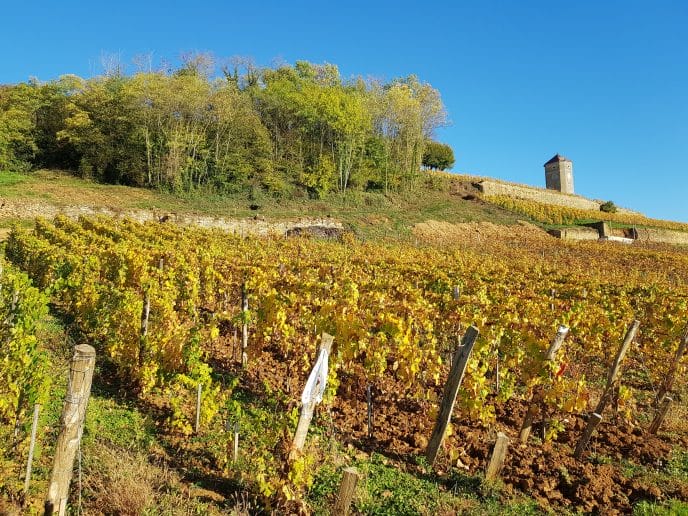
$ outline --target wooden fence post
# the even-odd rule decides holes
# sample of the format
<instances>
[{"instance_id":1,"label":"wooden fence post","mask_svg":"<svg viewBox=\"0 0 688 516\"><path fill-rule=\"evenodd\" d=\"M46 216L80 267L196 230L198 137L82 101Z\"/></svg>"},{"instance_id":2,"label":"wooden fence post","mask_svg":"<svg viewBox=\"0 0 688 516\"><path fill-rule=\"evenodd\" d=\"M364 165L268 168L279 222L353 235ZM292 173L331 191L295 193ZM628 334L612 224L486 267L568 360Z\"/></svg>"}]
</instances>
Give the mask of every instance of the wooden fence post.
<instances>
[{"instance_id":1,"label":"wooden fence post","mask_svg":"<svg viewBox=\"0 0 688 516\"><path fill-rule=\"evenodd\" d=\"M237 362L237 353L236 355L238 345L237 336L237 328L235 325L233 331L232 352L232 358L233 362Z\"/></svg>"},{"instance_id":2,"label":"wooden fence post","mask_svg":"<svg viewBox=\"0 0 688 516\"><path fill-rule=\"evenodd\" d=\"M234 425L234 433L233 438L234 436L233 447L233 462L236 462L238 460L239 450L239 423L237 420Z\"/></svg>"},{"instance_id":3,"label":"wooden fence post","mask_svg":"<svg viewBox=\"0 0 688 516\"><path fill-rule=\"evenodd\" d=\"M553 361L557 353L562 346L567 335L568 335L569 329L566 325L560 325L557 331L557 333L550 346L545 356L545 361Z\"/></svg>"},{"instance_id":4,"label":"wooden fence post","mask_svg":"<svg viewBox=\"0 0 688 516\"><path fill-rule=\"evenodd\" d=\"M602 413L613 397L621 364L629 348L635 337L639 327L640 321L634 320L629 327L627 331L614 361L609 369L605 389L594 412L589 419L587 425L574 453L575 458L580 459L585 448L594 431L599 424L602 418Z\"/></svg>"},{"instance_id":5,"label":"wooden fence post","mask_svg":"<svg viewBox=\"0 0 688 516\"><path fill-rule=\"evenodd\" d=\"M95 349L89 345L84 344L75 346L70 368L68 388L61 417L61 428L56 444L54 462L45 505L45 513L50 516L55 512L62 516L66 513L68 494L73 471L74 458L81 439L85 414L89 398L96 355Z\"/></svg>"},{"instance_id":6,"label":"wooden fence post","mask_svg":"<svg viewBox=\"0 0 688 516\"><path fill-rule=\"evenodd\" d=\"M648 431L651 434L656 434L661 426L665 418L672 403L673 399L668 396L663 396L662 404L658 411L649 428Z\"/></svg>"},{"instance_id":7,"label":"wooden fence post","mask_svg":"<svg viewBox=\"0 0 688 516\"><path fill-rule=\"evenodd\" d=\"M508 438L504 433L500 432L497 434L497 438L489 464L486 471L486 480L493 480L497 478L503 466L509 442Z\"/></svg>"},{"instance_id":8,"label":"wooden fence post","mask_svg":"<svg viewBox=\"0 0 688 516\"><path fill-rule=\"evenodd\" d=\"M29 451L25 476L24 489L24 502L27 502L32 470L32 464L34 452L38 422L38 418L40 410L40 404L36 403L34 407Z\"/></svg>"},{"instance_id":9,"label":"wooden fence post","mask_svg":"<svg viewBox=\"0 0 688 516\"><path fill-rule=\"evenodd\" d=\"M247 348L248 346L248 325L246 319L249 308L248 295L246 290L246 286L245 282L242 286L242 355L242 367L246 369L248 362Z\"/></svg>"},{"instance_id":10,"label":"wooden fence post","mask_svg":"<svg viewBox=\"0 0 688 516\"><path fill-rule=\"evenodd\" d=\"M291 449L290 455L290 459L293 459L296 455L296 453L301 451L304 445L316 403L315 399L312 399L303 405ZM316 365L317 363L317 359L320 355L321 350L325 350L330 355L334 337L324 332L322 332L321 343L317 356L316 354Z\"/></svg>"},{"instance_id":11,"label":"wooden fence post","mask_svg":"<svg viewBox=\"0 0 688 516\"><path fill-rule=\"evenodd\" d=\"M366 390L367 406L367 420L368 434L368 438L373 438L373 417L372 394L372 390L371 385L368 385Z\"/></svg>"},{"instance_id":12,"label":"wooden fence post","mask_svg":"<svg viewBox=\"0 0 688 516\"><path fill-rule=\"evenodd\" d=\"M461 345L457 350L457 356L451 368L447 382L445 386L439 413L426 452L426 459L432 468L445 435L446 430L451 418L457 394L465 372L466 367L479 332L476 327L472 326L468 329L462 340Z\"/></svg>"},{"instance_id":13,"label":"wooden fence post","mask_svg":"<svg viewBox=\"0 0 688 516\"><path fill-rule=\"evenodd\" d=\"M332 514L338 516L348 516L350 508L360 476L356 469L356 468L351 467L344 469L343 476L335 506Z\"/></svg>"},{"instance_id":14,"label":"wooden fence post","mask_svg":"<svg viewBox=\"0 0 688 516\"><path fill-rule=\"evenodd\" d=\"M577 459L580 459L584 450L588 443L594 431L599 424L601 422L602 418L601 414L595 413L591 413L588 423L582 436L578 443L573 456Z\"/></svg>"},{"instance_id":15,"label":"wooden fence post","mask_svg":"<svg viewBox=\"0 0 688 516\"><path fill-rule=\"evenodd\" d=\"M495 394L499 396L500 386L500 360L499 351L498 349L496 355L495 376Z\"/></svg>"},{"instance_id":16,"label":"wooden fence post","mask_svg":"<svg viewBox=\"0 0 688 516\"><path fill-rule=\"evenodd\" d=\"M640 323L638 320L634 320L628 329L614 361L611 366L608 372L605 389L598 403L595 413L602 414L604 410L609 403L613 396L616 382L620 369L621 364L627 352L637 333Z\"/></svg>"},{"instance_id":17,"label":"wooden fence post","mask_svg":"<svg viewBox=\"0 0 688 516\"><path fill-rule=\"evenodd\" d=\"M539 410L539 407L544 397L544 393L541 388L536 388L537 390L533 395L520 429L519 437L520 443L526 443L531 431L533 421ZM558 351L562 346L569 331L569 328L563 325L560 325L554 338L544 358L545 363L553 361Z\"/></svg>"},{"instance_id":18,"label":"wooden fence post","mask_svg":"<svg viewBox=\"0 0 688 516\"><path fill-rule=\"evenodd\" d=\"M200 382L197 387L196 407L195 428L195 433L198 434L200 426L201 401L202 397L202 385Z\"/></svg>"},{"instance_id":19,"label":"wooden fence post","mask_svg":"<svg viewBox=\"0 0 688 516\"><path fill-rule=\"evenodd\" d=\"M147 340L150 312L150 294L148 290L146 290L144 298L144 304L142 309L141 318L139 350L138 361L139 367L143 366L146 353L147 353Z\"/></svg>"},{"instance_id":20,"label":"wooden fence post","mask_svg":"<svg viewBox=\"0 0 688 516\"><path fill-rule=\"evenodd\" d=\"M673 359L667 374L660 387L655 400L655 405L657 406L661 404L665 395L672 389L676 374L679 368L680 362L688 347L688 324L684 330L682 338L676 353Z\"/></svg>"}]
</instances>

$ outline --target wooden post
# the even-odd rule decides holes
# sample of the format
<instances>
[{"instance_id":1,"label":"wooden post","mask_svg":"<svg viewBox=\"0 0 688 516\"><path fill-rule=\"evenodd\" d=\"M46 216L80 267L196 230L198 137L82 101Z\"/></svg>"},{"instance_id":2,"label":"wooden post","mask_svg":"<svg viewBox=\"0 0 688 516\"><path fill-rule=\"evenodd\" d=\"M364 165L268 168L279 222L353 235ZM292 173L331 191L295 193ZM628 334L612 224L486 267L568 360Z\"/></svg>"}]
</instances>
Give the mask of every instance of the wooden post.
<instances>
[{"instance_id":1,"label":"wooden post","mask_svg":"<svg viewBox=\"0 0 688 516\"><path fill-rule=\"evenodd\" d=\"M96 354L94 349L91 345L82 344L75 347L71 363L68 387L61 418L61 428L56 444L54 462L45 507L45 513L50 516L55 512L62 516L66 513L67 502L75 455L81 439L85 414L89 398Z\"/></svg>"},{"instance_id":2,"label":"wooden post","mask_svg":"<svg viewBox=\"0 0 688 516\"><path fill-rule=\"evenodd\" d=\"M562 346L567 335L569 331L569 328L563 325L560 325L557 331L557 333L548 350L545 356L545 361L553 361L557 353Z\"/></svg>"},{"instance_id":3,"label":"wooden post","mask_svg":"<svg viewBox=\"0 0 688 516\"><path fill-rule=\"evenodd\" d=\"M248 363L247 346L248 348L248 325L246 319L249 308L248 295L246 290L246 286L245 282L242 286L242 355L242 367L246 368Z\"/></svg>"},{"instance_id":4,"label":"wooden post","mask_svg":"<svg viewBox=\"0 0 688 516\"><path fill-rule=\"evenodd\" d=\"M661 404L664 397L673 387L673 384L682 358L686 352L688 345L688 324L684 330L682 338L676 353L665 377L660 387L655 400L655 405L657 406Z\"/></svg>"},{"instance_id":5,"label":"wooden post","mask_svg":"<svg viewBox=\"0 0 688 516\"><path fill-rule=\"evenodd\" d=\"M539 404L542 400L543 396L543 392L539 391L532 398L521 426L519 437L520 443L526 443L531 431L533 421L539 410Z\"/></svg>"},{"instance_id":6,"label":"wooden post","mask_svg":"<svg viewBox=\"0 0 688 516\"><path fill-rule=\"evenodd\" d=\"M451 368L447 382L444 389L443 396L437 420L426 451L426 458L431 467L433 466L446 432L447 427L451 418L457 394L465 372L466 367L479 332L476 327L472 326L468 329L462 340L461 345L457 350L457 356Z\"/></svg>"},{"instance_id":7,"label":"wooden post","mask_svg":"<svg viewBox=\"0 0 688 516\"><path fill-rule=\"evenodd\" d=\"M351 467L344 469L343 475L336 503L332 514L338 516L346 516L349 514L350 508L360 476L356 469L356 468Z\"/></svg>"},{"instance_id":8,"label":"wooden post","mask_svg":"<svg viewBox=\"0 0 688 516\"><path fill-rule=\"evenodd\" d=\"M663 399L662 404L651 424L648 430L649 434L656 434L661 426L667 414L673 399L668 396L664 396Z\"/></svg>"},{"instance_id":9,"label":"wooden post","mask_svg":"<svg viewBox=\"0 0 688 516\"><path fill-rule=\"evenodd\" d=\"M35 403L34 408L30 442L24 485L24 502L27 502L32 470L32 464L34 452L38 422L38 418L40 410L40 404Z\"/></svg>"},{"instance_id":10,"label":"wooden post","mask_svg":"<svg viewBox=\"0 0 688 516\"><path fill-rule=\"evenodd\" d=\"M315 400L311 400L303 405L291 449L290 456L290 460L295 457L297 452L299 452L303 449L315 406L316 404ZM321 343L318 353L316 355L316 360L320 354L320 350L326 350L328 354L332 352L331 351L334 337L324 332L322 332Z\"/></svg>"},{"instance_id":11,"label":"wooden post","mask_svg":"<svg viewBox=\"0 0 688 516\"><path fill-rule=\"evenodd\" d=\"M580 459L594 431L601 421L602 417L599 413L591 413L588 423L582 436L578 443L573 456L577 459Z\"/></svg>"},{"instance_id":12,"label":"wooden post","mask_svg":"<svg viewBox=\"0 0 688 516\"><path fill-rule=\"evenodd\" d=\"M640 321L634 320L627 330L625 337L618 351L615 359L608 372L605 390L602 395L594 412L602 415L604 410L611 400L613 396L615 384L619 373L621 364L629 348L635 337L639 327Z\"/></svg>"},{"instance_id":13,"label":"wooden post","mask_svg":"<svg viewBox=\"0 0 688 516\"><path fill-rule=\"evenodd\" d=\"M195 433L198 434L200 426L201 399L202 397L202 385L200 382L197 387L196 407L195 428Z\"/></svg>"},{"instance_id":14,"label":"wooden post","mask_svg":"<svg viewBox=\"0 0 688 516\"><path fill-rule=\"evenodd\" d=\"M144 304L142 309L140 333L139 352L138 359L139 367L143 366L145 357L147 350L147 339L150 311L150 295L148 290L145 291Z\"/></svg>"},{"instance_id":15,"label":"wooden post","mask_svg":"<svg viewBox=\"0 0 688 516\"><path fill-rule=\"evenodd\" d=\"M539 406L544 398L544 393L541 387L537 389L533 395L529 406L521 426L519 437L520 443L526 443L531 431L534 419L539 410ZM556 335L544 357L544 362L550 362L554 360L556 354L563 344L566 337L570 329L564 325L560 325Z\"/></svg>"},{"instance_id":16,"label":"wooden post","mask_svg":"<svg viewBox=\"0 0 688 516\"><path fill-rule=\"evenodd\" d=\"M589 419L587 425L575 451L575 457L580 458L585 447L595 429L599 424L602 418L602 413L613 397L621 364L628 350L636 335L640 323L638 320L634 320L629 327L622 343L617 353L616 357L609 370L605 389L600 399L594 412Z\"/></svg>"},{"instance_id":17,"label":"wooden post","mask_svg":"<svg viewBox=\"0 0 688 516\"><path fill-rule=\"evenodd\" d=\"M489 464L486 471L486 479L491 481L498 477L504 462L509 442L508 438L504 433L500 432L497 434L497 438Z\"/></svg>"},{"instance_id":18,"label":"wooden post","mask_svg":"<svg viewBox=\"0 0 688 516\"><path fill-rule=\"evenodd\" d=\"M368 438L373 438L373 428L372 424L373 422L372 415L373 417L372 399L372 390L370 385L368 385L366 390L367 404L367 418L368 434Z\"/></svg>"},{"instance_id":19,"label":"wooden post","mask_svg":"<svg viewBox=\"0 0 688 516\"><path fill-rule=\"evenodd\" d=\"M495 372L496 386L496 390L495 394L499 396L500 384L500 379L499 374L500 376L499 366L500 362L499 351L497 351L496 361Z\"/></svg>"},{"instance_id":20,"label":"wooden post","mask_svg":"<svg viewBox=\"0 0 688 516\"><path fill-rule=\"evenodd\" d=\"M460 296L460 287L457 285L455 285L453 291L453 296L454 300L459 300Z\"/></svg>"},{"instance_id":21,"label":"wooden post","mask_svg":"<svg viewBox=\"0 0 688 516\"><path fill-rule=\"evenodd\" d=\"M237 348L237 328L238 327L234 326L233 336L232 351L232 358L233 362L236 362L237 358L236 350Z\"/></svg>"},{"instance_id":22,"label":"wooden post","mask_svg":"<svg viewBox=\"0 0 688 516\"><path fill-rule=\"evenodd\" d=\"M235 463L238 459L239 449L239 422L237 421L234 425L234 438L233 445L234 443L233 456L233 460Z\"/></svg>"},{"instance_id":23,"label":"wooden post","mask_svg":"<svg viewBox=\"0 0 688 516\"><path fill-rule=\"evenodd\" d=\"M304 445L314 410L315 404L314 402L310 402L303 405L292 445L292 450L290 454L290 458L295 457L295 453L302 450Z\"/></svg>"}]
</instances>

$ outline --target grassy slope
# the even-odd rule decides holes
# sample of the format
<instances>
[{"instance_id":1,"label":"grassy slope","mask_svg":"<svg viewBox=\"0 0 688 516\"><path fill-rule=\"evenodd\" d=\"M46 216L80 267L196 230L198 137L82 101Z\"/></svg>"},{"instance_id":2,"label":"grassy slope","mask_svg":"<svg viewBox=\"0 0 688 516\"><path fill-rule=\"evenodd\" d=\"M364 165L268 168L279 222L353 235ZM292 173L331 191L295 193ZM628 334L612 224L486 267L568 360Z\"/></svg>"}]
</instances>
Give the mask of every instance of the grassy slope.
<instances>
[{"instance_id":1,"label":"grassy slope","mask_svg":"<svg viewBox=\"0 0 688 516\"><path fill-rule=\"evenodd\" d=\"M488 221L499 224L513 224L520 218L505 210L488 204L463 200L456 190L461 180L432 175L414 192L402 194L391 194L351 192L345 196L334 194L324 199L314 200L299 198L279 200L264 196L252 199L245 195L223 196L202 194L183 196L130 187L97 184L55 171L39 171L27 175L0 171L0 197L16 202L42 203L60 206L69 205L104 206L122 209L152 209L182 213L194 213L233 218L253 217L258 214L269 220L304 217L331 217L341 221L362 236L369 238L392 237L409 238L411 225L427 220L457 222ZM0 227L8 227L10 222L17 222L18 216L8 217L0 211ZM250 210L251 205L261 206L258 210Z\"/></svg>"}]
</instances>

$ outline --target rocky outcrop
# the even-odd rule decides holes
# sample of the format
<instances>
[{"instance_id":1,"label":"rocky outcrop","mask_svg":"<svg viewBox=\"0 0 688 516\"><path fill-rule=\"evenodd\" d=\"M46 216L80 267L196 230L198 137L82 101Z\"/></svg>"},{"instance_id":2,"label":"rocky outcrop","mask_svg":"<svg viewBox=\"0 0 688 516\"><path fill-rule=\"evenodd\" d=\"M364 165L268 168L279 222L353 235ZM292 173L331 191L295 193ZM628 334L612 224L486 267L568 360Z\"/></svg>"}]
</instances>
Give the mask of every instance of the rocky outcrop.
<instances>
[{"instance_id":1,"label":"rocky outcrop","mask_svg":"<svg viewBox=\"0 0 688 516\"><path fill-rule=\"evenodd\" d=\"M21 202L5 199L1 201L0 219L27 219L39 217L52 218L59 214L75 219L81 216L105 216L117 218L126 218L140 222L161 222L175 224L183 226L192 226L211 229L218 229L228 232L241 235L268 235L272 234L283 235L297 228L301 231L305 231L311 227L317 227L319 232L340 232L344 230L341 222L328 218L301 218L294 220L269 221L259 216L245 219L235 219L192 214L180 214L156 210L126 210L102 207L80 206L57 206L39 203Z\"/></svg>"}]
</instances>

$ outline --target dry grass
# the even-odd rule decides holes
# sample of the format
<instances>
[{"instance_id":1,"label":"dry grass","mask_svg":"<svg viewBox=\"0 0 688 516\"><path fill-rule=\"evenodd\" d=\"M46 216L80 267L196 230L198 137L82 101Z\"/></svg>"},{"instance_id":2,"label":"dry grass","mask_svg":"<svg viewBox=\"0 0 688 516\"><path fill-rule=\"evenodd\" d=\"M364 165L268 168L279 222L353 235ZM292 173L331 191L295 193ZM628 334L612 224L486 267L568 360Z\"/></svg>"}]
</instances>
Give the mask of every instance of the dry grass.
<instances>
[{"instance_id":1,"label":"dry grass","mask_svg":"<svg viewBox=\"0 0 688 516\"><path fill-rule=\"evenodd\" d=\"M132 515L137 515L154 506L157 491L171 480L169 471L150 465L144 456L138 455L131 455L102 446L98 448L94 462L85 476L84 487L84 494L87 499L87 508L89 513Z\"/></svg>"},{"instance_id":2,"label":"dry grass","mask_svg":"<svg viewBox=\"0 0 688 516\"><path fill-rule=\"evenodd\" d=\"M144 454L113 448L101 444L95 446L91 451L92 459L84 472L83 489L83 510L85 514L120 515L124 516L146 514L221 514L219 507L207 503L196 496L188 486L182 483L177 473L163 465L151 464ZM75 478L72 485L73 489L77 487ZM71 500L76 500L78 495L74 495Z\"/></svg>"},{"instance_id":3,"label":"dry grass","mask_svg":"<svg viewBox=\"0 0 688 516\"><path fill-rule=\"evenodd\" d=\"M510 226L495 224L489 222L453 223L441 221L430 220L414 225L412 231L415 237L427 243L447 244L460 243L477 243L490 240L506 242L516 241L541 240L545 239L549 241L552 239L542 230L533 225L524 222Z\"/></svg>"},{"instance_id":4,"label":"dry grass","mask_svg":"<svg viewBox=\"0 0 688 516\"><path fill-rule=\"evenodd\" d=\"M0 516L17 516L22 513L19 508L15 506L9 504L4 501L0 498Z\"/></svg>"}]
</instances>

